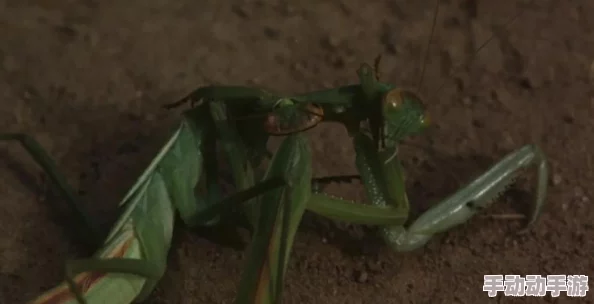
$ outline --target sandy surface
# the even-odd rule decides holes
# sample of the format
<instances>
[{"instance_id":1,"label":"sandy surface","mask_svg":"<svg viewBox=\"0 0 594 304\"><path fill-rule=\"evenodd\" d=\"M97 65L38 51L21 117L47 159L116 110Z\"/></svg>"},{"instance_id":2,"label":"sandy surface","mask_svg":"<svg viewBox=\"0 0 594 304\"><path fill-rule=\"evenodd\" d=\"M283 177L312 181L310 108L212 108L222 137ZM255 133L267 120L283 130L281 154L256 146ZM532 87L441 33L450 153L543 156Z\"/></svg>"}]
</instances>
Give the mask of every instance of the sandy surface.
<instances>
[{"instance_id":1,"label":"sandy surface","mask_svg":"<svg viewBox=\"0 0 594 304\"><path fill-rule=\"evenodd\" d=\"M593 274L594 230L594 200L593 133L594 96L589 72L594 52L594 3L586 0L564 1L537 1L539 5L524 5L515 0L483 1L476 7L461 0L442 1L435 38L429 53L423 91L435 127L427 133L439 152L437 157L412 148L402 148L412 201L420 209L440 200L507 153L528 143L538 143L550 158L551 186L544 215L531 232L518 237L521 222L477 217L461 227L435 238L427 247L409 254L397 254L384 247L369 230L307 215L298 234L286 282L285 303L477 303L485 301L504 303L541 303L544 299L488 299L481 286L484 274ZM258 85L279 91L302 92L355 82L358 65L383 53L382 79L410 88L420 80L416 72L429 37L434 1L373 1L351 0L283 2L265 1L112 1L22 1L0 0L0 130L31 133L47 148L99 217L108 222L115 205L175 126L179 113L160 110L159 105L177 99L197 86L216 83ZM47 206L52 198L42 194L46 184L39 170L19 148L2 144L0 168L0 303L21 303L63 280L63 260L77 255L77 247L59 228L66 222ZM232 303L245 252L215 243L195 233L178 229L167 273L149 303ZM353 149L342 128L326 124L311 131L316 175L354 174ZM533 175L527 174L484 214L506 213L531 203ZM361 184L331 186L329 190L353 199L364 200ZM594 303L591 291L589 299L547 298L551 303ZM471 62L473 51L493 33L496 38ZM499 26L521 9L525 10L520 19L507 28ZM448 80L453 65L468 65ZM446 87L437 93L436 88L446 80Z\"/></svg>"}]
</instances>

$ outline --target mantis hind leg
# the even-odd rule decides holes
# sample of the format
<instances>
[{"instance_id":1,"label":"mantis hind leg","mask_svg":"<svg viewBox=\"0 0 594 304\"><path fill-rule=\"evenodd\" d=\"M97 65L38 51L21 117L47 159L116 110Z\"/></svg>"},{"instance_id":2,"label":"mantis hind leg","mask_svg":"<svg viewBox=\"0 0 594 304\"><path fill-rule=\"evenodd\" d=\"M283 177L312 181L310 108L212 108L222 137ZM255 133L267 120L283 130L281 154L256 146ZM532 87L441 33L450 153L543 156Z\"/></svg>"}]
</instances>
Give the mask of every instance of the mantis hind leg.
<instances>
[{"instance_id":1,"label":"mantis hind leg","mask_svg":"<svg viewBox=\"0 0 594 304\"><path fill-rule=\"evenodd\" d=\"M66 180L64 176L57 168L54 161L36 140L26 134L16 133L8 133L4 134L0 134L0 141L16 141L21 145L49 177L51 181L65 200L70 210L76 215L75 219L79 229L72 229L72 227L65 227L70 234L73 230L80 234L79 238L93 249L98 248L102 241L104 235L99 228L99 224L90 217L89 213Z\"/></svg>"},{"instance_id":2,"label":"mantis hind leg","mask_svg":"<svg viewBox=\"0 0 594 304\"><path fill-rule=\"evenodd\" d=\"M124 258L96 259L91 258L85 259L72 260L66 263L66 282L70 290L74 295L79 304L85 304L88 302L85 297L83 292L75 280L76 275L87 272L116 273L137 275L147 280L143 288L136 298L137 301L142 301L147 298L156 284L163 274L164 270L159 266L147 260Z\"/></svg>"},{"instance_id":3,"label":"mantis hind leg","mask_svg":"<svg viewBox=\"0 0 594 304\"><path fill-rule=\"evenodd\" d=\"M298 133L290 136L282 142L265 175L265 179L274 178L283 178L286 182L285 186L266 193L259 200L258 204L254 204L252 210L252 220L255 227L246 268L242 276L235 303L276 303L280 301L282 291L284 275L296 232L307 204L311 197L311 178L312 174L311 155L307 141L303 134Z\"/></svg>"}]
</instances>

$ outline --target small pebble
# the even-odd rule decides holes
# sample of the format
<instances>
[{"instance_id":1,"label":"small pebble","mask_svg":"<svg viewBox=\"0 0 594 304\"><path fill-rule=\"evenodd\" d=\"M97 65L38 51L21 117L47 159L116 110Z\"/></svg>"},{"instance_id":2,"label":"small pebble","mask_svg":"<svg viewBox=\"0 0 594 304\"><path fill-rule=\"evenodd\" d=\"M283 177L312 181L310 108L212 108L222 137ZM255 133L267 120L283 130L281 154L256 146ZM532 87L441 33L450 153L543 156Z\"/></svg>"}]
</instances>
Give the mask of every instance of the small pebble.
<instances>
[{"instance_id":1,"label":"small pebble","mask_svg":"<svg viewBox=\"0 0 594 304\"><path fill-rule=\"evenodd\" d=\"M581 197L585 196L584 190L580 187L578 186L574 188L574 193L575 197Z\"/></svg>"},{"instance_id":2,"label":"small pebble","mask_svg":"<svg viewBox=\"0 0 594 304\"><path fill-rule=\"evenodd\" d=\"M368 276L367 272L363 271L359 271L357 275L357 282L361 283L365 283L367 281L368 277Z\"/></svg>"},{"instance_id":3,"label":"small pebble","mask_svg":"<svg viewBox=\"0 0 594 304\"><path fill-rule=\"evenodd\" d=\"M555 186L559 185L562 181L562 177L558 174L554 174L552 180L553 185Z\"/></svg>"},{"instance_id":4,"label":"small pebble","mask_svg":"<svg viewBox=\"0 0 594 304\"><path fill-rule=\"evenodd\" d=\"M290 17L296 15L297 11L295 7L285 3L282 6L280 9L280 13L284 16L286 17Z\"/></svg>"},{"instance_id":5,"label":"small pebble","mask_svg":"<svg viewBox=\"0 0 594 304\"><path fill-rule=\"evenodd\" d=\"M293 70L297 72L303 72L307 69L305 67L302 63L298 62L296 62L291 65L292 70Z\"/></svg>"},{"instance_id":6,"label":"small pebble","mask_svg":"<svg viewBox=\"0 0 594 304\"><path fill-rule=\"evenodd\" d=\"M462 99L462 103L466 106L470 106L472 103L472 98L468 96L467 96Z\"/></svg>"},{"instance_id":7,"label":"small pebble","mask_svg":"<svg viewBox=\"0 0 594 304\"><path fill-rule=\"evenodd\" d=\"M252 14L251 13L246 7L242 6L233 6L232 9L233 13L242 18L248 19Z\"/></svg>"},{"instance_id":8,"label":"small pebble","mask_svg":"<svg viewBox=\"0 0 594 304\"><path fill-rule=\"evenodd\" d=\"M340 41L337 37L333 36L327 36L329 37L325 37L322 41L322 45L326 48L330 50L334 50L339 47Z\"/></svg>"},{"instance_id":9,"label":"small pebble","mask_svg":"<svg viewBox=\"0 0 594 304\"><path fill-rule=\"evenodd\" d=\"M2 63L2 68L7 72L13 72L17 71L19 67L18 63L13 56L6 55L3 60Z\"/></svg>"},{"instance_id":10,"label":"small pebble","mask_svg":"<svg viewBox=\"0 0 594 304\"><path fill-rule=\"evenodd\" d=\"M262 83L262 79L258 77L254 77L249 80L250 84L257 85L263 84Z\"/></svg>"}]
</instances>

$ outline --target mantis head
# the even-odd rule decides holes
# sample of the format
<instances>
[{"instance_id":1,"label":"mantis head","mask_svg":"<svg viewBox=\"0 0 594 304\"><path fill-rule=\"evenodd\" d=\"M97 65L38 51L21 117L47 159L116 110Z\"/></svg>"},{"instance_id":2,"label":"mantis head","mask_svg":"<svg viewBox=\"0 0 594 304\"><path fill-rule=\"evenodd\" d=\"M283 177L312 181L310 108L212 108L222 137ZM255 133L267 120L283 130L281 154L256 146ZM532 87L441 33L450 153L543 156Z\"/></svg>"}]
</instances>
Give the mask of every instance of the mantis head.
<instances>
[{"instance_id":1,"label":"mantis head","mask_svg":"<svg viewBox=\"0 0 594 304\"><path fill-rule=\"evenodd\" d=\"M424 130L429 124L429 119L425 112L425 109L420 98L413 92L400 89L392 89L384 94L382 101L382 113L384 120L384 125L383 129L386 148L394 147L405 137L418 134Z\"/></svg>"}]
</instances>

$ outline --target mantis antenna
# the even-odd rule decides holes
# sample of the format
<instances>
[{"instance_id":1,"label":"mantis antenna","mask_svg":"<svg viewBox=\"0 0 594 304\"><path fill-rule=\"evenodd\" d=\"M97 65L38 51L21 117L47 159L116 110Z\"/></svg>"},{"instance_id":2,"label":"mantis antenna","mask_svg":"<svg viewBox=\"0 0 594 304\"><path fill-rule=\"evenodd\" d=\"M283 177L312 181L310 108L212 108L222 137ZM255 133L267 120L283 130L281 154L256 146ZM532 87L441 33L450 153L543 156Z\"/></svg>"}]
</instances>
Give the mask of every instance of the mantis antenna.
<instances>
[{"instance_id":1,"label":"mantis antenna","mask_svg":"<svg viewBox=\"0 0 594 304\"><path fill-rule=\"evenodd\" d=\"M437 18L439 11L439 0L437 0L436 3L434 11L432 25L430 35L428 40L424 58L421 67L419 82L416 90L418 95L419 94L420 95L422 87L425 71L429 52L431 44L433 39L436 26Z\"/></svg>"},{"instance_id":2,"label":"mantis antenna","mask_svg":"<svg viewBox=\"0 0 594 304\"><path fill-rule=\"evenodd\" d=\"M461 71L461 70L465 65L461 63L454 67L449 73L441 84L437 89L433 95L437 95L445 86L448 80L454 76ZM474 52L471 56L468 64L472 63L476 58L479 52L485 48L495 37L495 32L490 37L483 42ZM521 9L511 18L503 24L503 28L507 28L524 13L525 9Z\"/></svg>"}]
</instances>

